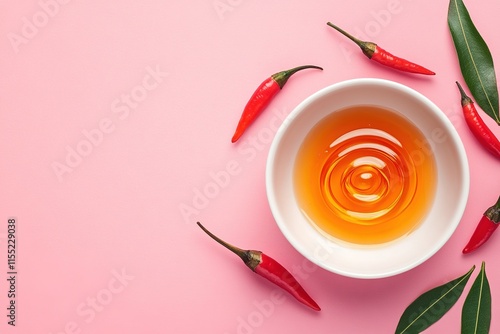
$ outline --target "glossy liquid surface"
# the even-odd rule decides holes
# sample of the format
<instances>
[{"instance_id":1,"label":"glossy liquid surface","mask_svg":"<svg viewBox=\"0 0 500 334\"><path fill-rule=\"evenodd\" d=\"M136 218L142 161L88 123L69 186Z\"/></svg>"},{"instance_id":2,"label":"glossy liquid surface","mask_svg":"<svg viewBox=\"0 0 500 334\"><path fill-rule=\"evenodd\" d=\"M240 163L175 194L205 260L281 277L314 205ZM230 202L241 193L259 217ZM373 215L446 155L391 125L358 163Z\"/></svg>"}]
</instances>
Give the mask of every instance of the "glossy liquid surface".
<instances>
[{"instance_id":1,"label":"glossy liquid surface","mask_svg":"<svg viewBox=\"0 0 500 334\"><path fill-rule=\"evenodd\" d=\"M436 180L435 163L432 150L420 131L406 118L392 111L371 106L357 106L335 112L323 119L313 128L300 148L295 165L294 174L294 185L297 198L302 211L311 223L327 235L335 239L351 243L367 245L388 242L405 236L418 226L427 213L433 198Z\"/></svg>"}]
</instances>

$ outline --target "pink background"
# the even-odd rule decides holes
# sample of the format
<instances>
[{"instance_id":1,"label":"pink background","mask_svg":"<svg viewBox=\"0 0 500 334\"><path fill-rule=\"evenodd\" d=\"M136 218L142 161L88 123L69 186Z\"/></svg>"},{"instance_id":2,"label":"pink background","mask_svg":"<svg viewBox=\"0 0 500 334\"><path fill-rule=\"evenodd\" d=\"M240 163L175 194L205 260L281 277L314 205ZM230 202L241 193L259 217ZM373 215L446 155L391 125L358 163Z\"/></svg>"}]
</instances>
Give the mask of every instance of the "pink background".
<instances>
[{"instance_id":1,"label":"pink background","mask_svg":"<svg viewBox=\"0 0 500 334\"><path fill-rule=\"evenodd\" d=\"M213 0L181 2L137 1L1 1L0 48L0 278L0 331L7 333L355 333L393 333L405 307L424 291L466 273L473 264L477 266L466 292L485 260L493 298L492 334L500 332L500 268L496 264L500 250L500 236L496 235L480 251L464 257L461 252L484 210L496 200L500 190L499 163L477 144L463 120L455 80L462 80L447 24L448 1L374 0L275 1ZM393 80L412 87L434 101L450 119L463 140L470 163L471 191L465 214L455 234L437 254L417 268L395 277L377 280L360 280L341 277L311 265L286 241L273 220L265 195L265 163L273 134L272 119L286 115L302 100L319 89L344 79L374 77ZM297 278L322 307L321 313L312 312L288 296L276 298L277 288L250 272L240 260L210 240L194 223L199 220L223 238L241 247L263 250L296 274ZM308 70L294 76L261 117L235 146L229 142L246 101L258 84L274 72L305 64L323 65L325 71ZM372 63L352 43L325 25L328 21L438 72L434 78L400 74ZM498 38L499 1L466 1L477 27L489 45L500 73L500 44ZM17 328L7 326L7 221L11 216L17 219ZM426 333L459 333L463 294L458 304ZM233 174L216 188L213 178L229 168ZM487 121L499 137L500 131L488 117ZM199 192L209 192L209 198L200 199Z\"/></svg>"}]
</instances>

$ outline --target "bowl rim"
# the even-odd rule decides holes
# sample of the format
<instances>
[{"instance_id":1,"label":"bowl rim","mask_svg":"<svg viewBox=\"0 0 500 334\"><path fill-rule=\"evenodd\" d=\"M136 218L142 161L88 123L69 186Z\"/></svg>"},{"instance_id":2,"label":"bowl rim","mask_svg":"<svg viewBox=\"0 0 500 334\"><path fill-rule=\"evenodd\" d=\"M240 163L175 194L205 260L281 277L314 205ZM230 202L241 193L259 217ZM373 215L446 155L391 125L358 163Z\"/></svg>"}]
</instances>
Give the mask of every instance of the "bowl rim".
<instances>
[{"instance_id":1,"label":"bowl rim","mask_svg":"<svg viewBox=\"0 0 500 334\"><path fill-rule=\"evenodd\" d=\"M369 279L391 277L417 267L437 253L451 237L456 230L463 216L468 199L470 188L470 174L466 151L460 136L448 117L429 98L412 88L400 83L386 79L374 78L356 78L338 82L322 88L308 96L294 108L284 120L278 129L270 147L266 162L265 175L266 191L269 205L276 223L288 242L303 256L312 262L328 271L347 277ZM426 253L417 260L390 271L374 273L361 273L335 268L309 256L303 245L297 242L281 218L277 202L278 200L273 185L273 179L274 159L281 144L284 136L296 117L304 112L307 106L326 95L347 87L359 85L382 85L389 89L400 91L417 99L427 105L436 112L432 114L439 119L446 128L446 133L452 137L453 144L457 151L461 169L460 178L463 182L457 203L449 227L438 243L433 246L431 250Z\"/></svg>"}]
</instances>

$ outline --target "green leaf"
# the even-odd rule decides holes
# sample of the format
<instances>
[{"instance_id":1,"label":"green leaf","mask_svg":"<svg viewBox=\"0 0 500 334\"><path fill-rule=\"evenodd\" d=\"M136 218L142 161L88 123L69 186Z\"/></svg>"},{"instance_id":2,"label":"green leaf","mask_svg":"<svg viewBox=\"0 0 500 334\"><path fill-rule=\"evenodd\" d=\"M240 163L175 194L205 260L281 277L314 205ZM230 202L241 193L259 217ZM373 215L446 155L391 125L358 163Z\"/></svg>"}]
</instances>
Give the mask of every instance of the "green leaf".
<instances>
[{"instance_id":1,"label":"green leaf","mask_svg":"<svg viewBox=\"0 0 500 334\"><path fill-rule=\"evenodd\" d=\"M396 334L413 334L420 333L442 318L451 308L460 297L475 267L474 265L466 274L447 283L434 288L422 294L406 308L400 319L396 330Z\"/></svg>"},{"instance_id":2,"label":"green leaf","mask_svg":"<svg viewBox=\"0 0 500 334\"><path fill-rule=\"evenodd\" d=\"M469 89L476 102L487 115L491 117L500 125L499 104L498 92L493 60L488 47L484 40L477 30L462 0L450 0L448 12L448 23L458 57L462 74Z\"/></svg>"},{"instance_id":3,"label":"green leaf","mask_svg":"<svg viewBox=\"0 0 500 334\"><path fill-rule=\"evenodd\" d=\"M483 262L480 272L473 284L465 301L462 311L462 334L487 334L489 331L491 320L491 295L490 288L485 269L485 262Z\"/></svg>"}]
</instances>

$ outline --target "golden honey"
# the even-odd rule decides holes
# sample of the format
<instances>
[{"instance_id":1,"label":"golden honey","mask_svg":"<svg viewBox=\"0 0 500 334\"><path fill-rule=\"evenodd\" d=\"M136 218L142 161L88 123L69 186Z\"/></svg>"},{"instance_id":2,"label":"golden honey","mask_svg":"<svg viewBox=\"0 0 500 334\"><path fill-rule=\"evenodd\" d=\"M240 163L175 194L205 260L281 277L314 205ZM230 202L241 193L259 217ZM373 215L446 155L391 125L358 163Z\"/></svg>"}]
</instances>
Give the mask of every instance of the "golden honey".
<instances>
[{"instance_id":1,"label":"golden honey","mask_svg":"<svg viewBox=\"0 0 500 334\"><path fill-rule=\"evenodd\" d=\"M302 212L312 224L329 237L350 243L366 245L384 243L406 236L419 225L429 210L434 195L436 180L435 160L429 144L419 129L405 117L393 111L373 106L362 105L336 111L323 119L310 131L298 152L294 168L294 190Z\"/></svg>"}]
</instances>

